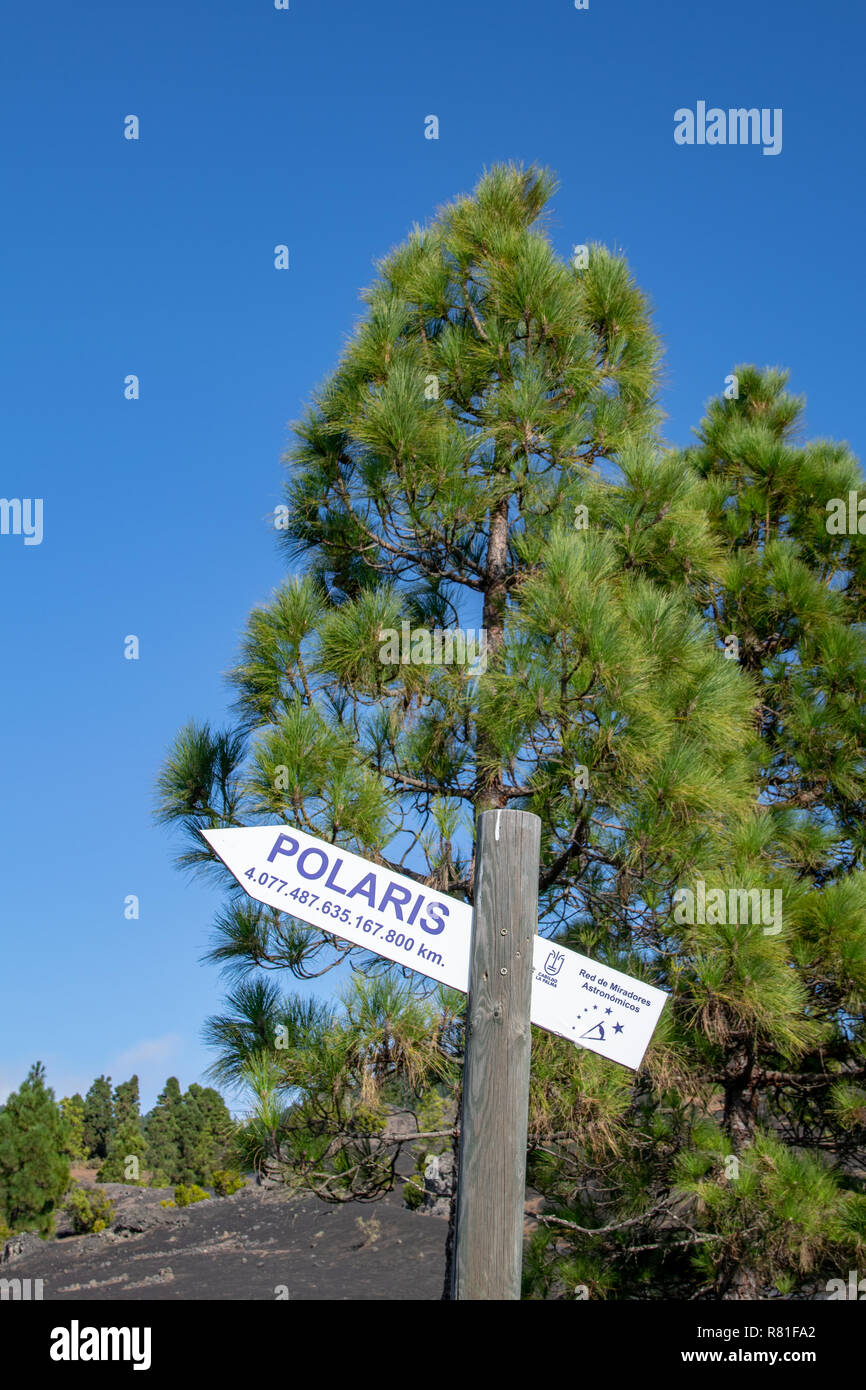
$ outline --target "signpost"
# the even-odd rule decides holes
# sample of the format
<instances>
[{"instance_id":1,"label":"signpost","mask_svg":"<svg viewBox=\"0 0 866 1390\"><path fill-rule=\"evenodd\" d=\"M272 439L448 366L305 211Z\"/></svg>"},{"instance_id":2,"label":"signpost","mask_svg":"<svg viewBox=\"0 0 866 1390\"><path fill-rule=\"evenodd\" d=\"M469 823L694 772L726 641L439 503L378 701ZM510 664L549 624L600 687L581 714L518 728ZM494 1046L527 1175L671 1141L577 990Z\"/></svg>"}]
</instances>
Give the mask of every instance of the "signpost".
<instances>
[{"instance_id":1,"label":"signpost","mask_svg":"<svg viewBox=\"0 0 866 1390\"><path fill-rule=\"evenodd\" d=\"M451 1291L453 1300L520 1299L531 1043L530 1021L541 821L537 816L519 811L486 811L478 819L469 991L459 1142L457 1204Z\"/></svg>"},{"instance_id":2,"label":"signpost","mask_svg":"<svg viewBox=\"0 0 866 1390\"><path fill-rule=\"evenodd\" d=\"M498 809L479 815L474 911L469 905L288 825L202 830L203 836L250 897L469 995L458 1174L458 1206L453 1291L457 1299L519 1298L525 1176L525 1146L529 1082L530 1022L633 1069L638 1069L667 996L664 992L536 935L540 821L530 813Z\"/></svg>"}]
</instances>

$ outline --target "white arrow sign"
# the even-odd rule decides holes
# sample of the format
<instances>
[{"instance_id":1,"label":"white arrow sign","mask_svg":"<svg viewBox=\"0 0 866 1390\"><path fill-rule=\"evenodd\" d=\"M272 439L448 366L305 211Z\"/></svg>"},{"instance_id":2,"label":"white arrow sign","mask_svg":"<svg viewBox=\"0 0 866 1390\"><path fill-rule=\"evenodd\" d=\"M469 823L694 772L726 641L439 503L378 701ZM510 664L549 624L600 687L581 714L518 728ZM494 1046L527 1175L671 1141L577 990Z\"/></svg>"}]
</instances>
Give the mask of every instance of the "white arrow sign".
<instances>
[{"instance_id":1,"label":"white arrow sign","mask_svg":"<svg viewBox=\"0 0 866 1390\"><path fill-rule=\"evenodd\" d=\"M286 825L201 831L204 837L250 896L324 931L340 937L456 989L468 993L472 907L334 845ZM665 992L536 935L534 948L531 1022L635 1070L639 1067L667 996Z\"/></svg>"}]
</instances>

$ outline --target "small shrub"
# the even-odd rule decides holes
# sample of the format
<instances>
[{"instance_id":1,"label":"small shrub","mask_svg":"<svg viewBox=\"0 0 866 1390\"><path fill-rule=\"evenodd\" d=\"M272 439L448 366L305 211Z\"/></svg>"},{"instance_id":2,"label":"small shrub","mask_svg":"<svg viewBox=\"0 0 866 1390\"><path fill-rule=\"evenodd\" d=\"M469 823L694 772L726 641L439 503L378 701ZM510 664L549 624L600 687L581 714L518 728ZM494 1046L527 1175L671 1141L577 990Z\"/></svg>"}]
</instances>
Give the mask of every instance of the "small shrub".
<instances>
[{"instance_id":1,"label":"small shrub","mask_svg":"<svg viewBox=\"0 0 866 1390\"><path fill-rule=\"evenodd\" d=\"M373 1217L366 1219L359 1217L356 1220L356 1224L363 1237L362 1246L371 1245L375 1243L379 1238L381 1234L381 1224L377 1218Z\"/></svg>"},{"instance_id":2,"label":"small shrub","mask_svg":"<svg viewBox=\"0 0 866 1390\"><path fill-rule=\"evenodd\" d=\"M417 1176L406 1180L403 1190L403 1198L405 1206L414 1211L418 1209L423 1203L425 1192L424 1194L423 1180L419 1180Z\"/></svg>"},{"instance_id":3,"label":"small shrub","mask_svg":"<svg viewBox=\"0 0 866 1390\"><path fill-rule=\"evenodd\" d=\"M114 1218L115 1204L107 1195L96 1191L90 1192L79 1186L72 1189L67 1200L67 1204L70 1211L74 1230L78 1234L93 1234L106 1229Z\"/></svg>"},{"instance_id":4,"label":"small shrub","mask_svg":"<svg viewBox=\"0 0 866 1390\"><path fill-rule=\"evenodd\" d=\"M179 1207L184 1207L202 1200L210 1199L210 1194L197 1184L178 1184L174 1190L174 1206Z\"/></svg>"},{"instance_id":5,"label":"small shrub","mask_svg":"<svg viewBox=\"0 0 866 1390\"><path fill-rule=\"evenodd\" d=\"M219 1169L213 1172L213 1186L218 1196L225 1197L230 1196L245 1187L245 1178L235 1170Z\"/></svg>"}]
</instances>

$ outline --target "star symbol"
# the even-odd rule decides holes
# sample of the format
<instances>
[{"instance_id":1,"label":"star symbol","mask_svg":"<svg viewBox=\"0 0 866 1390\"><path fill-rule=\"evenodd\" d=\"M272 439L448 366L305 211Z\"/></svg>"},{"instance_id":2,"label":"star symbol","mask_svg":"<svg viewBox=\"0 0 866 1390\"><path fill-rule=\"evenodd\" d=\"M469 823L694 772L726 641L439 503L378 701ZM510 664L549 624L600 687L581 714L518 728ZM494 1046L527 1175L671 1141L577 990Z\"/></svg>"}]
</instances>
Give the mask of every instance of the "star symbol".
<instances>
[{"instance_id":1,"label":"star symbol","mask_svg":"<svg viewBox=\"0 0 866 1390\"><path fill-rule=\"evenodd\" d=\"M612 1010L609 1006L605 1011L608 1016L612 1013Z\"/></svg>"},{"instance_id":2,"label":"star symbol","mask_svg":"<svg viewBox=\"0 0 866 1390\"><path fill-rule=\"evenodd\" d=\"M617 1023L614 1027L614 1032L619 1033L623 1031L623 1025Z\"/></svg>"}]
</instances>

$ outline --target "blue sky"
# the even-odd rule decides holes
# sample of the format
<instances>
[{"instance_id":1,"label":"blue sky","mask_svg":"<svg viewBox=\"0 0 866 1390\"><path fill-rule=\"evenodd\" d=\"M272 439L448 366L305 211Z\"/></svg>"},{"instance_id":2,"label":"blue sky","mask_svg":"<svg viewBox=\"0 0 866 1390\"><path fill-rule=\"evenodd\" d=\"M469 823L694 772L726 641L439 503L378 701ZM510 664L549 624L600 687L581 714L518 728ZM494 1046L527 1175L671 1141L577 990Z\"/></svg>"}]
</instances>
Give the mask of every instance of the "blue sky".
<instances>
[{"instance_id":1,"label":"blue sky","mask_svg":"<svg viewBox=\"0 0 866 1390\"><path fill-rule=\"evenodd\" d=\"M218 895L174 869L172 837L153 822L154 780L173 733L191 717L222 722L229 698L223 681L249 609L266 598L285 572L268 520L279 498L288 427L335 362L378 258L498 160L547 163L562 181L549 230L560 253L592 240L622 249L652 303L666 351L662 400L668 439L682 445L736 361L789 366L792 389L808 394L807 433L847 440L862 458L866 419L863 373L863 10L853 4L734 0L724 6L601 0L578 12L570 0L440 0L434 5L392 0L293 0L287 12L264 0L125 5L7 6L0 27L2 398L0 497L44 499L42 544L0 534L2 681L0 685L0 1100L40 1058L58 1095L85 1088L103 1071L117 1083L137 1071L148 1107L169 1074L200 1082L211 1058L199 1040L202 1021L219 1008L223 986L216 968L201 964ZM674 110L697 104L783 109L783 151L674 144ZM274 245L289 245L290 270L274 270ZM140 400L124 400L124 377L140 376ZM140 117L140 140L122 138L126 115ZM126 634L139 636L140 660L123 659ZM140 920L124 919L125 895L139 895ZM439 140L423 138L427 115L439 116Z\"/></svg>"}]
</instances>

